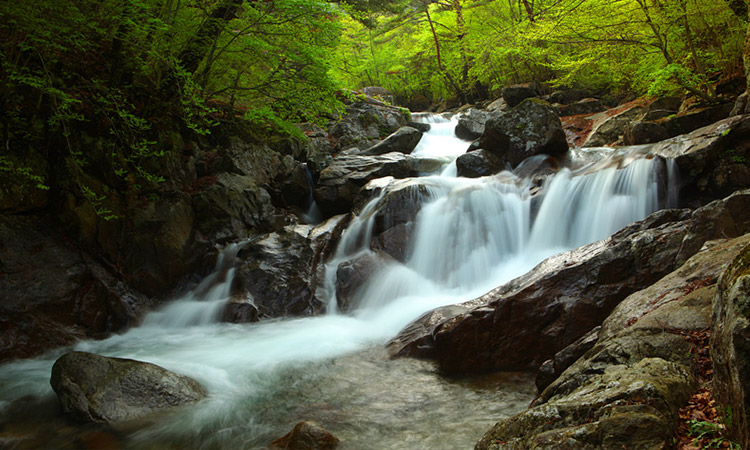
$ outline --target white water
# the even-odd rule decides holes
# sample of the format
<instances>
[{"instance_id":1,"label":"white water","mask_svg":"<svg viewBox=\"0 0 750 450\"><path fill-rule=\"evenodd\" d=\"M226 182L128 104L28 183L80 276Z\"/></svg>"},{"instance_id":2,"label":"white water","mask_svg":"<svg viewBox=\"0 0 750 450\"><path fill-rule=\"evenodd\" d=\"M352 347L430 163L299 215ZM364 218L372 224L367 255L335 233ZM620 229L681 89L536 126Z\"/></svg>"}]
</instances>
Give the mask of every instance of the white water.
<instances>
[{"instance_id":1,"label":"white water","mask_svg":"<svg viewBox=\"0 0 750 450\"><path fill-rule=\"evenodd\" d=\"M406 263L384 262L360 291L352 315L336 313L335 270L339 263L367 251L378 199L374 199L349 225L327 270L324 291L330 294L329 315L312 318L276 320L258 324L237 325L217 322L233 276L233 262L242 243L225 248L215 273L191 294L148 316L141 327L102 341L88 341L77 344L74 349L148 361L195 378L208 388L209 398L195 406L129 435L129 445L137 446L152 442L176 442L198 448L262 448L271 437L279 437L294 425L297 414L280 407L293 408L297 398L308 398L310 393L297 390L326 384L325 380L337 378L336 361L357 351L380 346L420 314L432 308L473 298L527 271L548 256L602 238L664 206L670 201L668 172L657 159L624 158L610 150L599 150L597 166L563 170L544 181L540 195L530 196L533 181L508 173L477 179L456 178L450 168L453 160L469 145L453 136L454 121L438 120L413 154L417 157L444 158L447 167L442 174L420 178L418 182L427 188L430 200L420 210ZM50 368L62 349L42 358L0 365L0 407L26 395L52 397L49 381ZM386 443L357 442L359 431L340 431L354 443L352 448L387 448ZM351 405L358 400L336 391L343 415L357 416ZM457 448L441 438L435 423L435 441L425 448ZM373 379L339 379L340 384L379 383L373 369ZM508 406L507 415L517 411L520 405ZM378 360L384 369L395 363ZM382 431L385 436L393 431L386 426ZM394 436L396 449L402 437ZM613 162L604 161L612 154Z\"/></svg>"}]
</instances>

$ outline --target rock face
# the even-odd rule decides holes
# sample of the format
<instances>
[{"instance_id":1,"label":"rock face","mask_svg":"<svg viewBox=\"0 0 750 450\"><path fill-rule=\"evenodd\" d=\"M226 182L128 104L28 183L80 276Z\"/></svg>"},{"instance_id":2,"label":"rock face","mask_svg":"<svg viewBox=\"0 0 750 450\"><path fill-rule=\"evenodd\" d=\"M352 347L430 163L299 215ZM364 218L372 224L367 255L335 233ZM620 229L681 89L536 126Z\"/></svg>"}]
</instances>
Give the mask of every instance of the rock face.
<instances>
[{"instance_id":1,"label":"rock face","mask_svg":"<svg viewBox=\"0 0 750 450\"><path fill-rule=\"evenodd\" d=\"M333 249L345 223L341 217L315 228L305 225L288 226L277 232L266 234L248 243L238 254L240 261L232 287L232 299L227 306L223 315L224 320L230 322L253 322L261 319L288 316L306 316L315 315L323 310L324 304L314 296L317 283L317 268Z\"/></svg>"},{"instance_id":2,"label":"rock face","mask_svg":"<svg viewBox=\"0 0 750 450\"><path fill-rule=\"evenodd\" d=\"M400 128L381 142L360 153L364 155L380 155L392 152L397 152L406 154L410 154L418 144L422 136L422 132L409 126L405 126Z\"/></svg>"},{"instance_id":3,"label":"rock face","mask_svg":"<svg viewBox=\"0 0 750 450\"><path fill-rule=\"evenodd\" d=\"M750 415L750 246L746 246L742 251L731 263L720 279L717 292L713 303L711 333L711 352L714 372L713 385L714 397L718 403L731 408L733 421L730 425L730 437L743 448L750 446L750 424L747 419Z\"/></svg>"},{"instance_id":4,"label":"rock face","mask_svg":"<svg viewBox=\"0 0 750 450\"><path fill-rule=\"evenodd\" d=\"M660 124L652 122L635 122L626 128L623 138L624 145L635 145L659 142L670 137L668 132L665 127Z\"/></svg>"},{"instance_id":5,"label":"rock face","mask_svg":"<svg viewBox=\"0 0 750 450\"><path fill-rule=\"evenodd\" d=\"M483 149L479 149L465 153L456 159L457 173L459 177L475 178L492 175L502 171L505 167L503 161L495 155Z\"/></svg>"},{"instance_id":6,"label":"rock face","mask_svg":"<svg viewBox=\"0 0 750 450\"><path fill-rule=\"evenodd\" d=\"M477 146L496 155L504 162L514 167L526 158L538 154L547 154L553 156L558 156L567 152L568 144L560 120L552 106L543 101L535 99L528 99L506 112L496 114L486 121L484 134L479 138Z\"/></svg>"},{"instance_id":7,"label":"rock face","mask_svg":"<svg viewBox=\"0 0 750 450\"><path fill-rule=\"evenodd\" d=\"M710 323L710 307L718 276L731 260L750 240L750 235L730 241L713 241L680 268L648 288L631 295L621 303L603 325L597 341L583 356L560 375L558 379L542 392L534 407L516 416L498 423L477 443L476 450L523 449L668 448L672 439L672 432L678 420L678 412L698 385L691 371L693 345L684 336L704 332Z\"/></svg>"},{"instance_id":8,"label":"rock face","mask_svg":"<svg viewBox=\"0 0 750 450\"><path fill-rule=\"evenodd\" d=\"M479 138L484 131L486 122L489 117L489 114L483 111L472 108L462 113L458 119L458 123L455 128L455 132L456 136L462 139L471 140Z\"/></svg>"},{"instance_id":9,"label":"rock face","mask_svg":"<svg viewBox=\"0 0 750 450\"><path fill-rule=\"evenodd\" d=\"M172 407L196 403L207 395L201 384L191 378L171 372L161 367L152 364L128 359L110 358L83 352L70 352L57 359L52 369L51 384L58 396L64 412L83 422L115 423L139 418Z\"/></svg>"},{"instance_id":10,"label":"rock face","mask_svg":"<svg viewBox=\"0 0 750 450\"><path fill-rule=\"evenodd\" d=\"M389 176L396 178L404 178L416 175L416 171L411 168L406 155L399 153L389 153L384 155L372 156L346 155L336 157L330 165L321 172L314 194L316 200L322 210L329 215L339 214L349 212L352 208L356 197L362 187L373 179Z\"/></svg>"},{"instance_id":11,"label":"rock face","mask_svg":"<svg viewBox=\"0 0 750 450\"><path fill-rule=\"evenodd\" d=\"M270 444L269 449L272 450L332 450L338 448L340 441L338 439L315 422L299 422L291 432Z\"/></svg>"},{"instance_id":12,"label":"rock face","mask_svg":"<svg viewBox=\"0 0 750 450\"><path fill-rule=\"evenodd\" d=\"M65 242L66 236L56 232L40 217L0 216L0 298L0 361L34 356L49 348L66 345L80 338L105 336L112 332L120 331L137 322L151 302L115 278L85 253L77 250Z\"/></svg>"},{"instance_id":13,"label":"rock face","mask_svg":"<svg viewBox=\"0 0 750 450\"><path fill-rule=\"evenodd\" d=\"M750 231L750 191L743 191L689 213L685 210L666 210L655 213L642 221L627 227L609 238L547 259L530 272L464 305L469 307L468 311L444 320L436 325L421 324L423 332L412 334L411 338L397 337L400 348L393 350L397 354L435 358L444 372L456 373L496 370L534 369L601 323L620 302L630 294L644 288L681 265L701 248L706 240L742 235Z\"/></svg>"}]
</instances>

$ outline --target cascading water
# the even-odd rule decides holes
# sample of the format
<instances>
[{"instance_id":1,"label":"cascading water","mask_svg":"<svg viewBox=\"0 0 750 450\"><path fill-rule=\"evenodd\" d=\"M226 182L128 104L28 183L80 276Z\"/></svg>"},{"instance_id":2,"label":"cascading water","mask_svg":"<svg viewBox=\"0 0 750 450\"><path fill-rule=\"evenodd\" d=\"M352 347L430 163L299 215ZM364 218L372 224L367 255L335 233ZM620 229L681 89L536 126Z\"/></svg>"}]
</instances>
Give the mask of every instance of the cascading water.
<instances>
[{"instance_id":1,"label":"cascading water","mask_svg":"<svg viewBox=\"0 0 750 450\"><path fill-rule=\"evenodd\" d=\"M336 269L340 263L366 253L381 258L370 249L375 214L390 188L386 187L353 218L326 270L324 285L319 287L330 297L328 314L322 317L280 320L241 325L218 322L220 311L229 295L235 257L242 244L234 244L223 251L215 272L189 295L148 316L141 327L105 340L79 342L74 349L148 361L197 379L208 388L210 397L196 406L162 416L134 432L124 432L119 445L126 448L263 448L301 420L317 420L342 439L348 449L445 449L468 448L499 418L523 410L534 393L530 376L505 374L452 381L439 377L428 362L386 359L381 345L428 309L473 298L527 271L548 256L602 238L674 201L669 178L675 174L670 162L604 149L576 153L566 168L541 178L505 172L496 176L473 179L456 178L454 159L469 145L454 136L455 121L431 116L432 128L411 156L443 160L445 169L440 174L407 181L423 195L404 263L384 258L358 292L356 304L349 315L336 311ZM50 406L54 400L49 384L50 366L65 348L44 357L0 365L0 406L6 428L12 430L19 403L33 412ZM59 428L42 446L75 447L61 430L70 429L57 417ZM37 400L19 402L25 395Z\"/></svg>"}]
</instances>

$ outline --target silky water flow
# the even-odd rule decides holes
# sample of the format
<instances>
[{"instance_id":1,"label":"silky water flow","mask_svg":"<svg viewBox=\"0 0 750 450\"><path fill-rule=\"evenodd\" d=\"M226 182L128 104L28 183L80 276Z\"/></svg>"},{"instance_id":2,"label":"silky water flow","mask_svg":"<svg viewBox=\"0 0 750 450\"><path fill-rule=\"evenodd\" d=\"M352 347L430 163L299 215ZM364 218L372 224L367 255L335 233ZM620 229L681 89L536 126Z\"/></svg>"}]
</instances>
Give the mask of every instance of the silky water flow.
<instances>
[{"instance_id":1,"label":"silky water flow","mask_svg":"<svg viewBox=\"0 0 750 450\"><path fill-rule=\"evenodd\" d=\"M454 135L456 121L436 115L421 115L417 119L432 124L411 157L439 160L441 170L410 180L388 180L343 233L336 251L326 266L325 282L319 288L329 298L327 315L309 318L290 318L251 324L231 324L218 321L234 275L237 254L244 243L231 244L222 250L215 271L189 294L148 315L140 327L104 340L78 342L72 349L151 362L197 379L208 389L209 397L196 405L160 415L146 422L109 430L122 448L263 448L303 420L315 420L341 439L343 449L469 449L497 420L524 410L535 393L532 374L505 373L459 378L442 378L429 362L407 359L389 360L382 346L405 326L430 309L475 298L525 272L549 256L603 238L658 209L675 204L675 168L673 162L613 149L576 149L562 168L553 173L522 170L477 179L457 178L455 160L469 145ZM52 364L68 347L34 359L16 361L0 366L0 431L33 433L35 423L43 446L76 448L83 432L61 417L49 380ZM369 249L374 219L390 190L411 189L420 205L403 262L381 256ZM339 311L335 291L338 264L369 253L380 260L345 313Z\"/></svg>"}]
</instances>

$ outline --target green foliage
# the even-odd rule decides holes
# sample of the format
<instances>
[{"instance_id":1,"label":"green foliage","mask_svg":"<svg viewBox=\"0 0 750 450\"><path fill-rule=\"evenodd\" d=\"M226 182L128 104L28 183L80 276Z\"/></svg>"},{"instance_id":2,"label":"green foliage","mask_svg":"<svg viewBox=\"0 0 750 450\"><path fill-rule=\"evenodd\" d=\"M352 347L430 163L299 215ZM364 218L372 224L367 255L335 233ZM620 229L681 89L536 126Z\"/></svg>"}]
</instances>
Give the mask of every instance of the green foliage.
<instances>
[{"instance_id":1,"label":"green foliage","mask_svg":"<svg viewBox=\"0 0 750 450\"><path fill-rule=\"evenodd\" d=\"M692 420L688 422L689 427L688 432L690 436L694 438L694 443L702 442L706 444L706 448L727 448L735 450L740 450L741 446L727 437L727 429L732 426L733 420L733 416L731 407L726 407L722 412L719 423L702 420Z\"/></svg>"},{"instance_id":2,"label":"green foliage","mask_svg":"<svg viewBox=\"0 0 750 450\"><path fill-rule=\"evenodd\" d=\"M504 85L533 81L548 82L555 86L582 87L593 91L630 92L639 95L679 94L689 92L708 100L716 99L712 86L718 81L741 72L743 38L747 24L731 10L727 2L708 0L676 0L667 2L654 0L541 0L528 3L532 11L526 10L522 1L451 0L432 3L404 2L400 14L372 13L369 17L369 28L354 20L345 23L345 39L336 57L336 78L353 87L380 84L406 99L418 93L434 100L456 95L457 89L469 97L477 87L487 89L494 99ZM436 32L433 37L425 11L429 11ZM439 43L443 69L436 62L438 48Z\"/></svg>"},{"instance_id":3,"label":"green foliage","mask_svg":"<svg viewBox=\"0 0 750 450\"><path fill-rule=\"evenodd\" d=\"M77 188L78 197L88 202L102 217L111 218L115 215L103 204L112 188L136 196L151 196L156 185L167 182L169 154L182 150L171 148L160 137L177 125L197 135L207 135L221 121L251 120L259 129L300 135L295 123L302 120L322 121L326 114L338 112L342 106L336 95L340 87L329 75L330 57L339 40L341 8L321 0L277 0L269 3L238 0L187 1L169 0L28 0L20 2L0 2L0 130L3 150L0 154L0 172L21 176L42 188ZM50 186L24 162L32 152L47 158L50 167L66 168L69 172L56 180L63 185Z\"/></svg>"}]
</instances>

